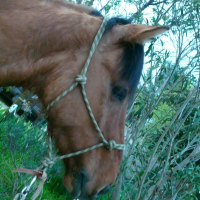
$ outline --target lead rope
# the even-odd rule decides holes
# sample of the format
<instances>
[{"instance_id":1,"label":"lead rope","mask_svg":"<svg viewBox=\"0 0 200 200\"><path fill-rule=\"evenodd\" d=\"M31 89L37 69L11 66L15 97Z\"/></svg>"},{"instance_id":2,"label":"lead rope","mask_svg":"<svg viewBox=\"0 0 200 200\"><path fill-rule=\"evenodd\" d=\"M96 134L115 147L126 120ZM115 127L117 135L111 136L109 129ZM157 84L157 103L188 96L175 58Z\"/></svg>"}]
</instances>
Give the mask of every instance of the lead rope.
<instances>
[{"instance_id":1,"label":"lead rope","mask_svg":"<svg viewBox=\"0 0 200 200\"><path fill-rule=\"evenodd\" d=\"M124 144L118 144L113 140L107 141L101 131L97 123L92 111L86 94L85 87L87 80L86 74L92 57L99 42L104 32L107 21L107 20L105 17L97 33L93 42L92 46L85 64L80 74L76 76L75 82L70 88L65 91L47 106L46 111L48 112L52 106L53 106L61 99L70 92L79 84L81 85L82 93L88 112L93 123L99 135L103 142L82 150L76 152L61 156L53 156L52 153L52 143L50 135L48 138L48 156L42 161L42 165L37 168L36 171L40 170L42 171L42 175L40 178L40 182L38 187L32 198L32 200L34 200L38 197L41 192L43 188L44 183L47 178L46 170L52 167L56 161L82 154L97 148L99 147L106 146L110 151L114 149L123 150L124 148ZM34 176L29 186L24 188L21 193L18 193L13 200L18 200L16 199L20 198L20 200L25 200L26 196L29 191L30 187L36 179L37 176ZM25 194L24 196L24 192L25 190Z\"/></svg>"}]
</instances>

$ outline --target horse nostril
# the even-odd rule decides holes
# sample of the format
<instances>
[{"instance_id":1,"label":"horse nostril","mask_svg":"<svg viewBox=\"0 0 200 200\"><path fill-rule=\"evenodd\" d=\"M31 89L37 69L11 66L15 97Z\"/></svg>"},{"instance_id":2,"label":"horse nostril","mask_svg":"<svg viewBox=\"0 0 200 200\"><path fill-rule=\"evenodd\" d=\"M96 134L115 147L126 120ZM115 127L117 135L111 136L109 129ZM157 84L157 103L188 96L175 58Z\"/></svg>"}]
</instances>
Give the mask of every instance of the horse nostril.
<instances>
[{"instance_id":1,"label":"horse nostril","mask_svg":"<svg viewBox=\"0 0 200 200\"><path fill-rule=\"evenodd\" d=\"M98 197L109 192L111 188L111 185L110 184L106 186L99 192L98 191L97 197Z\"/></svg>"},{"instance_id":2,"label":"horse nostril","mask_svg":"<svg viewBox=\"0 0 200 200\"><path fill-rule=\"evenodd\" d=\"M70 193L73 198L78 198L78 197L86 192L86 185L88 181L88 177L87 174L84 169L81 169L80 171L75 174L74 175L74 179L72 185L73 183L73 189Z\"/></svg>"},{"instance_id":3,"label":"horse nostril","mask_svg":"<svg viewBox=\"0 0 200 200\"><path fill-rule=\"evenodd\" d=\"M88 177L86 172L84 172L86 171L82 169L80 172L81 180L82 184L85 185L88 181Z\"/></svg>"}]
</instances>

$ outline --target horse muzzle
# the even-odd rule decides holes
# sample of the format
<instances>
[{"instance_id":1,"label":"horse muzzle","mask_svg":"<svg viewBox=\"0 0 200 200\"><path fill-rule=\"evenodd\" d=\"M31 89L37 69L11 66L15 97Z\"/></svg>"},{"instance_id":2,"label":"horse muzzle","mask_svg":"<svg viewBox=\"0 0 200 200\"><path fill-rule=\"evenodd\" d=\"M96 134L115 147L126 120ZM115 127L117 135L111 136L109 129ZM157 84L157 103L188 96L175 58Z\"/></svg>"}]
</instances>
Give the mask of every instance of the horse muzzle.
<instances>
[{"instance_id":1,"label":"horse muzzle","mask_svg":"<svg viewBox=\"0 0 200 200\"><path fill-rule=\"evenodd\" d=\"M110 184L106 186L102 189L99 191L98 192L95 188L91 193L91 189L88 188L87 184L89 180L87 173L82 169L79 173L74 176L72 183L72 188L73 188L70 192L70 193L73 198L77 198L81 200L93 200L102 195L105 194L110 191L111 187L111 185ZM65 176L64 178L64 183L66 183ZM67 188L67 184L65 184L66 186Z\"/></svg>"}]
</instances>

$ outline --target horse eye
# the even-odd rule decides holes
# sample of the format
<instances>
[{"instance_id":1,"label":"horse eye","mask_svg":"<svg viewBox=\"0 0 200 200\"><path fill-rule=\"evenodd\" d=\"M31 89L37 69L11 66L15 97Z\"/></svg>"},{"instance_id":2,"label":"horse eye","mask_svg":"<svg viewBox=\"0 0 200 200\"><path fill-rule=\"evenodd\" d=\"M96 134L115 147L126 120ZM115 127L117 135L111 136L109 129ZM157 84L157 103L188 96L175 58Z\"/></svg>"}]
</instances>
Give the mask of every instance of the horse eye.
<instances>
[{"instance_id":1,"label":"horse eye","mask_svg":"<svg viewBox=\"0 0 200 200\"><path fill-rule=\"evenodd\" d=\"M112 88L112 92L113 96L119 100L120 101L124 100L127 95L127 89L117 86L116 86Z\"/></svg>"}]
</instances>

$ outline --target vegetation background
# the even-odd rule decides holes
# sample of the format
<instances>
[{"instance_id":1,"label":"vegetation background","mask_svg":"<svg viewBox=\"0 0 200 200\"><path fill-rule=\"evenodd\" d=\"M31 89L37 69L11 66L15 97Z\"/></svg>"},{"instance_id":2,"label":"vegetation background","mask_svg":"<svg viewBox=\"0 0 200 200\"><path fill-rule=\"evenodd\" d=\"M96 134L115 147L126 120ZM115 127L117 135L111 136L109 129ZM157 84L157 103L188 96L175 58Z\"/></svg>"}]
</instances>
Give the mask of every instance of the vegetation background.
<instances>
[{"instance_id":1,"label":"vegetation background","mask_svg":"<svg viewBox=\"0 0 200 200\"><path fill-rule=\"evenodd\" d=\"M133 100L131 100L127 114L125 141L126 141L126 147L123 160L118 177L111 192L98 199L101 200L173 200L186 199L184 200L200 199L200 112L199 108L200 104L199 94L200 74L200 0L194 0L87 0L76 0L75 3L83 4L95 7L108 17L115 16L121 16L130 20L134 23L153 25L167 25L171 26L171 30L163 36L154 39L145 46L145 65L138 89ZM4 110L1 107L0 114L0 137L0 199L9 200L25 186L23 185L30 182L30 176L11 172L12 169L23 166L27 168L37 168L40 158L44 156L46 151L46 147L44 131L39 127L34 127L28 122L24 122L23 117L19 118L11 116L7 116L6 120L2 118ZM62 165L59 163L53 167L49 173L49 179L44 187L42 199L52 200L71 199L66 192L62 184Z\"/></svg>"}]
</instances>

